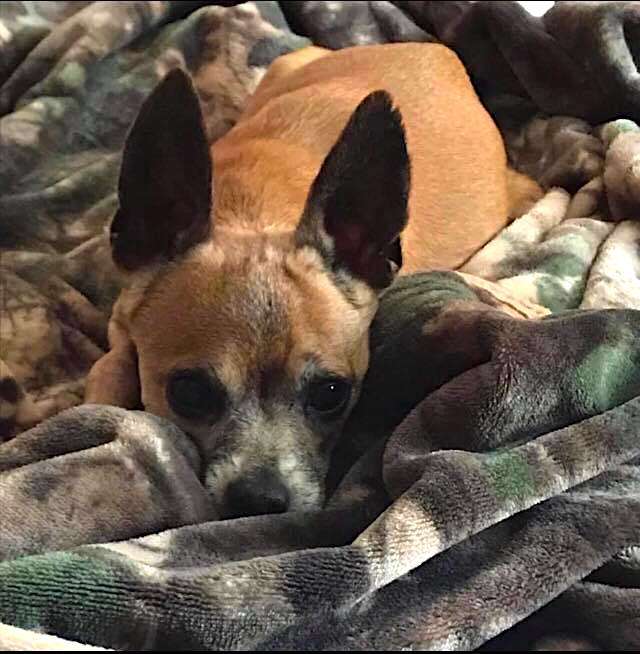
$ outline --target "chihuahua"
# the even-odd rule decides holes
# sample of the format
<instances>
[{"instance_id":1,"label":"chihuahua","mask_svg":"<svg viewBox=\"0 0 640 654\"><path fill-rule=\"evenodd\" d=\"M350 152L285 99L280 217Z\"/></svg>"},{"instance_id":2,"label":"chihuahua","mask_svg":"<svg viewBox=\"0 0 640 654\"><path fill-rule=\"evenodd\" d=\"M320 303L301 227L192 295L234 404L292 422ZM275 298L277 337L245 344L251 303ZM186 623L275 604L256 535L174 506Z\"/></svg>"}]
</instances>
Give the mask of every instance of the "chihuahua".
<instances>
[{"instance_id":1,"label":"chihuahua","mask_svg":"<svg viewBox=\"0 0 640 654\"><path fill-rule=\"evenodd\" d=\"M280 57L271 65L236 125L210 148L197 95L188 76L178 68L169 73L145 101L125 143L118 188L119 206L111 225L112 256L117 266L130 281L115 305L109 327L110 351L95 364L87 381L86 401L143 409L173 421L193 437L203 455L205 483L221 518L313 509L322 505L330 453L356 399L369 362L368 332L380 295L401 268L405 272L459 266L486 243L539 192L535 183L509 169L500 133L479 100L457 55L441 45L412 43L353 47L335 52L313 47Z\"/></svg>"}]
</instances>

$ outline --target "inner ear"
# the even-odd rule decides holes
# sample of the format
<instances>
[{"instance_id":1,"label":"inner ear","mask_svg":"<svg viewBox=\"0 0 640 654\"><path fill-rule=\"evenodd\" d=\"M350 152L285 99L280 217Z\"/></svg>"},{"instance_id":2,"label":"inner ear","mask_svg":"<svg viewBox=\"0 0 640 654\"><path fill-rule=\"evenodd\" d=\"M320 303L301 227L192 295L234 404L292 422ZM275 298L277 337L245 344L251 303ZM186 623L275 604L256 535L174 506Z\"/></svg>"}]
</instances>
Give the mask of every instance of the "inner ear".
<instances>
[{"instance_id":1,"label":"inner ear","mask_svg":"<svg viewBox=\"0 0 640 654\"><path fill-rule=\"evenodd\" d=\"M208 144L198 97L188 75L180 69L173 69L158 85L144 103L127 137L122 160L118 190L119 207L111 226L112 252L115 263L125 270L134 270L160 260L171 260L207 238L210 232L212 168Z\"/></svg>"},{"instance_id":2,"label":"inner ear","mask_svg":"<svg viewBox=\"0 0 640 654\"><path fill-rule=\"evenodd\" d=\"M383 288L391 282L401 260L399 235L406 225L410 178L410 164L401 116L386 91L376 91L367 96L356 108L339 138L325 159L311 188L296 236L298 245L311 245L319 250L335 269L342 269L363 280L375 288Z\"/></svg>"}]
</instances>

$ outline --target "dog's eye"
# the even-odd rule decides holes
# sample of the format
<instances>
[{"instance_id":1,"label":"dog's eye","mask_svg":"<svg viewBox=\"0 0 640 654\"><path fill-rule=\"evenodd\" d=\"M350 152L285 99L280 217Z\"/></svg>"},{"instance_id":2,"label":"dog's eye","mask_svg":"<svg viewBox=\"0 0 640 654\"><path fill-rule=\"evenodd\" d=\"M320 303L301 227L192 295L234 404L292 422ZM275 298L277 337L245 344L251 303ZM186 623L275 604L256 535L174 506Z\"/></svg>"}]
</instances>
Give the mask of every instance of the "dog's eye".
<instances>
[{"instance_id":1,"label":"dog's eye","mask_svg":"<svg viewBox=\"0 0 640 654\"><path fill-rule=\"evenodd\" d=\"M312 382L309 388L307 399L307 406L314 412L325 418L337 417L346 407L351 395L351 384L346 380L338 378L330 378Z\"/></svg>"},{"instance_id":2,"label":"dog's eye","mask_svg":"<svg viewBox=\"0 0 640 654\"><path fill-rule=\"evenodd\" d=\"M189 419L210 419L218 417L224 409L226 402L226 393L218 381L214 379L207 371L200 369L194 370L183 370L172 373L167 384L166 390L167 400L172 410L182 417Z\"/></svg>"}]
</instances>

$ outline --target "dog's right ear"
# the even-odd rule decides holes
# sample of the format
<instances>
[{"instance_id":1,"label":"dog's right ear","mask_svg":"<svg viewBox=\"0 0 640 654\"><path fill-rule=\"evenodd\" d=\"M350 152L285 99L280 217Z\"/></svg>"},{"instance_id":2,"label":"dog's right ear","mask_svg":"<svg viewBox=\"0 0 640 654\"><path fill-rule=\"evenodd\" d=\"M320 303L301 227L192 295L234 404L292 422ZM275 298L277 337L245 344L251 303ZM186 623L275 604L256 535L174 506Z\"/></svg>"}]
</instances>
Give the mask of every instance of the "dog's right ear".
<instances>
[{"instance_id":1,"label":"dog's right ear","mask_svg":"<svg viewBox=\"0 0 640 654\"><path fill-rule=\"evenodd\" d=\"M111 226L112 255L116 265L127 271L133 271L158 261L170 261L207 238L210 232L211 192L212 165L198 97L188 75L180 69L173 69L157 86L144 103L130 131L125 144L118 189L119 207Z\"/></svg>"}]
</instances>

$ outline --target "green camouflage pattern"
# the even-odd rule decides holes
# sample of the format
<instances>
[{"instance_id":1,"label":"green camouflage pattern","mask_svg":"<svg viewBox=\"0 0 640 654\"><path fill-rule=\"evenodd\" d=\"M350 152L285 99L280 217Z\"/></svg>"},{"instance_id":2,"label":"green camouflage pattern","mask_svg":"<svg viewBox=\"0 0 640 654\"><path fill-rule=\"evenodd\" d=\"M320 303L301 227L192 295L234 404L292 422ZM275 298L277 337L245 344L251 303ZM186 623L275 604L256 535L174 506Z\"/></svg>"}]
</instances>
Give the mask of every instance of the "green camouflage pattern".
<instances>
[{"instance_id":1,"label":"green camouflage pattern","mask_svg":"<svg viewBox=\"0 0 640 654\"><path fill-rule=\"evenodd\" d=\"M634 3L560 3L540 21L524 15L514 3L280 3L120 2L3 2L0 7L0 442L0 639L0 648L233 649L640 649L640 419L640 231L640 118L627 41L638 25ZM334 455L328 505L316 512L217 521L202 483L199 453L176 427L147 413L80 404L86 372L105 351L107 318L121 284L109 258L106 228L115 206L115 186L123 138L144 97L168 69L178 65L190 71L201 96L211 141L228 131L271 60L310 41L334 47L405 40L442 41L455 48L467 65L479 93L501 126L512 164L541 182L546 195L456 272L426 273L402 278L384 294L371 333L371 364L362 395ZM540 72L551 60L568 73L562 89ZM514 36L544 49L536 68L531 53L514 50ZM584 77L587 60L594 78Z\"/></svg>"},{"instance_id":2,"label":"green camouflage pattern","mask_svg":"<svg viewBox=\"0 0 640 654\"><path fill-rule=\"evenodd\" d=\"M206 512L163 513L161 499L170 507L179 506L156 475L175 475L156 462L176 455L155 456L148 442L161 435L134 430L137 416L109 420L109 407L72 409L45 423L49 431L69 432L74 423L82 430L98 419L118 430L111 442L128 439L136 453L148 447L139 469L140 486L153 479L153 494L145 498L134 483L126 513L108 471L104 482L116 496L82 511L87 494L111 461L99 444L90 450L98 459L79 458L66 440L64 456L42 443L41 460L24 441L34 430L16 439L0 481L16 526L2 531L0 575L0 619L12 625L113 648L248 649L471 649L479 646L540 608L568 601L562 591L625 592L630 580L601 566L627 566L640 529L640 474L631 462L640 455L637 429L640 408L637 397L611 410L580 422L577 418L602 407L599 387L590 399L581 376L567 393L551 383L531 399L525 427L538 437L523 439L512 413L515 397L528 394L527 362L504 361L512 380L503 393L487 393L469 432L487 434L486 421L500 414L495 431L503 440L490 450L472 451L485 442L471 443L468 451L446 449L449 423L442 418L474 396L463 377L481 372L482 365L461 374L430 395L398 426L381 455L361 464L363 469L339 488L325 511L206 523ZM632 592L618 619L624 630L615 632L605 619L609 647L630 649L637 643L638 609ZM610 341L638 328L636 312L625 312L628 325L618 324L620 312L588 314L609 333ZM65 549L72 543L113 538L129 530L150 531L156 524L158 533L129 541ZM602 643L599 625L583 602L580 635ZM136 525L118 523L119 534L101 527L119 506L121 514L143 516ZM557 325L551 320L549 339L534 338L558 358ZM566 412L532 414L539 402L562 404ZM196 525L162 531L167 522L198 521ZM120 452L118 462L130 469L139 458ZM73 457L87 464L69 475ZM24 535L25 524L32 528L42 540ZM638 379L623 395L638 394ZM510 350L523 360L529 348ZM483 314L489 322L512 319ZM503 337L511 337L512 325L505 325ZM21 465L10 467L22 449ZM67 500L60 501L60 484ZM170 427L157 424L158 433Z\"/></svg>"},{"instance_id":3,"label":"green camouflage pattern","mask_svg":"<svg viewBox=\"0 0 640 654\"><path fill-rule=\"evenodd\" d=\"M530 175L550 191L528 213L512 223L460 269L465 272L496 283L522 300L540 304L555 312L571 309L614 308L640 308L640 256L637 249L640 232L638 210L640 203L640 127L630 120L618 120L593 128L581 120L567 117L536 117L517 130L506 130L505 136L511 161L516 168Z\"/></svg>"}]
</instances>

